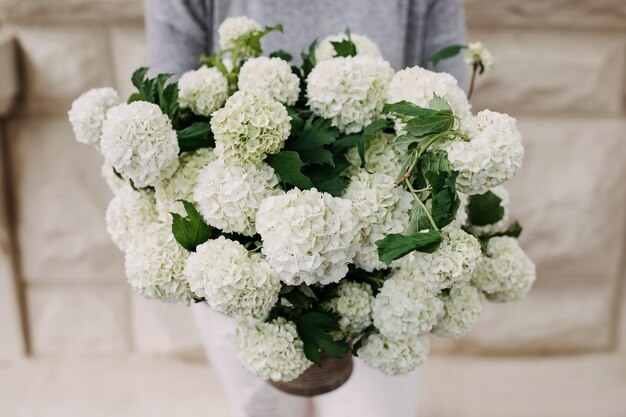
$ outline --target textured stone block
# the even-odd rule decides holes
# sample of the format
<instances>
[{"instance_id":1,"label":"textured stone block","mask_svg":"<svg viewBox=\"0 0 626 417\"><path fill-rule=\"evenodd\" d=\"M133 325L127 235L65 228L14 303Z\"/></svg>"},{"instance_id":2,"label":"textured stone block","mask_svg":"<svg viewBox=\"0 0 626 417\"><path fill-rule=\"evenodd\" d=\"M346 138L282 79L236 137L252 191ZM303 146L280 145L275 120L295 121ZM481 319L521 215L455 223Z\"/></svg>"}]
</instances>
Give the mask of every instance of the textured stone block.
<instances>
[{"instance_id":1,"label":"textured stone block","mask_svg":"<svg viewBox=\"0 0 626 417\"><path fill-rule=\"evenodd\" d=\"M27 300L32 346L34 355L71 355L109 354L126 352L128 348L128 308L126 288L122 285L96 284L85 285L35 286L28 289Z\"/></svg>"},{"instance_id":2,"label":"textured stone block","mask_svg":"<svg viewBox=\"0 0 626 417\"><path fill-rule=\"evenodd\" d=\"M132 294L131 301L132 327L134 347L139 353L149 354L191 357L202 357L202 350L192 316L191 307L164 303L154 300L148 300L136 294Z\"/></svg>"},{"instance_id":3,"label":"textured stone block","mask_svg":"<svg viewBox=\"0 0 626 417\"><path fill-rule=\"evenodd\" d=\"M14 100L18 92L19 87L17 75L17 64L14 38L6 32L0 31L0 74L3 74L0 78L0 118L6 115L11 109L14 103Z\"/></svg>"},{"instance_id":4,"label":"textured stone block","mask_svg":"<svg viewBox=\"0 0 626 417\"><path fill-rule=\"evenodd\" d=\"M129 19L138 20L142 18L143 12L143 0L53 0L0 0L0 16L11 21L43 22L102 21L116 21Z\"/></svg>"},{"instance_id":5,"label":"textured stone block","mask_svg":"<svg viewBox=\"0 0 626 417\"><path fill-rule=\"evenodd\" d=\"M115 74L116 87L123 98L127 98L135 89L131 82L131 75L137 68L148 65L146 45L143 25L138 24L112 27L110 32L111 36L113 66Z\"/></svg>"},{"instance_id":6,"label":"textured stone block","mask_svg":"<svg viewBox=\"0 0 626 417\"><path fill-rule=\"evenodd\" d=\"M539 32L508 31L476 31L470 33L469 40L482 40L495 56L495 67L478 78L477 87L472 101L476 110L484 108L515 114L542 115L555 115L559 114L608 117L621 114L623 97L624 52L626 47L626 37L610 34Z\"/></svg>"},{"instance_id":7,"label":"textured stone block","mask_svg":"<svg viewBox=\"0 0 626 417\"><path fill-rule=\"evenodd\" d=\"M508 304L488 304L476 328L466 337L456 342L437 342L437 348L490 353L568 352L609 349L613 343L615 300L625 250L624 243L626 196L623 180L626 176L626 144L623 133L626 129L626 122L609 120L523 119L519 123L526 145L525 165L507 187L510 191L513 216L519 219L524 227L521 243L538 266L538 280L526 301Z\"/></svg>"},{"instance_id":8,"label":"textured stone block","mask_svg":"<svg viewBox=\"0 0 626 417\"><path fill-rule=\"evenodd\" d=\"M585 29L626 29L626 3L622 0L528 0L524 1L512 0L466 0L466 15L469 26L486 27L499 27L503 28L518 27L559 28L570 29L574 28Z\"/></svg>"},{"instance_id":9,"label":"textured stone block","mask_svg":"<svg viewBox=\"0 0 626 417\"><path fill-rule=\"evenodd\" d=\"M106 27L96 26L59 26L46 27L36 26L23 26L17 28L16 33L22 51L25 91L24 110L30 114L45 115L63 115L68 111L72 101L86 90L96 87L112 86L113 82Z\"/></svg>"},{"instance_id":10,"label":"textured stone block","mask_svg":"<svg viewBox=\"0 0 626 417\"><path fill-rule=\"evenodd\" d=\"M123 261L121 253L114 247L107 234L104 217L106 206L111 196L106 184L100 176L101 156L92 148L75 142L69 123L66 119L16 119L9 127L9 137L12 155L18 211L18 233L24 279L30 282L89 281L123 281Z\"/></svg>"}]
</instances>

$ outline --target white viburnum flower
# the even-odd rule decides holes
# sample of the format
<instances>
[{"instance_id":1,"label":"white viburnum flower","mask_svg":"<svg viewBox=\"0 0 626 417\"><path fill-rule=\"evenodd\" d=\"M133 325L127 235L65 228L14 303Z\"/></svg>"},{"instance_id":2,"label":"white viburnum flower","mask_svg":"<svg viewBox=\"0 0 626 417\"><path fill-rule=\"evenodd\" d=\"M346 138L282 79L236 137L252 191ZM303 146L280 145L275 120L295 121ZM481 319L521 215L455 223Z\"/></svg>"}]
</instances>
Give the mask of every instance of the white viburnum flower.
<instances>
[{"instance_id":1,"label":"white viburnum flower","mask_svg":"<svg viewBox=\"0 0 626 417\"><path fill-rule=\"evenodd\" d=\"M480 243L475 237L461 229L448 226L441 230L443 239L438 249L432 253L427 253L415 251L395 262L393 266L398 266L406 271L411 273L431 290L436 292L462 282L469 282L472 276L472 272L481 256L481 248Z\"/></svg>"},{"instance_id":2,"label":"white viburnum flower","mask_svg":"<svg viewBox=\"0 0 626 417\"><path fill-rule=\"evenodd\" d=\"M324 285L341 280L348 272L348 263L352 261L356 250L354 241L359 230L354 215L352 204L349 200L333 197L329 194L320 192L314 189L302 191L296 188L281 195L269 197L262 201L256 217L256 228L263 241L263 251L273 269L277 271L282 281L290 285L298 285L304 282L310 285L316 283Z\"/></svg>"},{"instance_id":3,"label":"white viburnum flower","mask_svg":"<svg viewBox=\"0 0 626 417\"><path fill-rule=\"evenodd\" d=\"M315 52L315 58L318 63L335 57L335 49L331 42L340 42L348 39L348 35L344 32L339 34L328 36L318 43ZM382 55L377 45L365 35L351 33L350 38L356 48L357 56L370 56L382 58Z\"/></svg>"},{"instance_id":4,"label":"white viburnum flower","mask_svg":"<svg viewBox=\"0 0 626 417\"><path fill-rule=\"evenodd\" d=\"M125 251L133 239L144 234L147 227L157 221L157 214L155 206L154 196L148 192L132 190L129 185L128 189L120 189L114 197L109 203L105 214L107 230L112 240L120 250Z\"/></svg>"},{"instance_id":5,"label":"white viburnum flower","mask_svg":"<svg viewBox=\"0 0 626 417\"><path fill-rule=\"evenodd\" d=\"M195 252L190 254L186 261L184 272L191 289L198 297L204 297L212 309L230 316L249 316L262 317L267 314L277 301L281 286L280 282L267 263L260 254L250 254L240 243L221 237L214 240L210 240L198 246Z\"/></svg>"},{"instance_id":6,"label":"white viburnum flower","mask_svg":"<svg viewBox=\"0 0 626 417\"><path fill-rule=\"evenodd\" d=\"M351 200L360 231L358 238L359 248L354 259L355 266L369 272L378 269L385 269L389 267L379 259L376 242L390 234L402 233L409 221L409 212L413 198L411 194L394 184L394 178L386 174L375 172L371 174L364 169L353 176L342 197Z\"/></svg>"},{"instance_id":7,"label":"white viburnum flower","mask_svg":"<svg viewBox=\"0 0 626 417\"><path fill-rule=\"evenodd\" d=\"M482 256L474 272L472 280L477 287L484 292L490 301L502 302L515 301L525 297L536 279L536 268L533 262L519 245L517 240L511 237L492 237L488 242L486 256Z\"/></svg>"},{"instance_id":8,"label":"white viburnum flower","mask_svg":"<svg viewBox=\"0 0 626 417\"><path fill-rule=\"evenodd\" d=\"M226 102L224 107L212 114L211 125L216 144L215 149L217 154L225 158L248 162L260 162L269 154L277 153L282 149L291 129L290 118L284 105L272 99L266 94L256 94L237 90Z\"/></svg>"},{"instance_id":9,"label":"white viburnum flower","mask_svg":"<svg viewBox=\"0 0 626 417\"><path fill-rule=\"evenodd\" d=\"M433 328L431 332L438 336L457 339L467 334L477 321L479 316L482 311L482 297L480 293L474 286L467 284L461 284L452 288L449 293L440 295L444 305L444 313Z\"/></svg>"},{"instance_id":10,"label":"white viburnum flower","mask_svg":"<svg viewBox=\"0 0 626 417\"><path fill-rule=\"evenodd\" d=\"M155 185L160 181L169 177L175 172L179 163L178 157L179 151L178 138L169 118L163 113L157 105L142 101L137 101L129 104L122 104L110 109L103 125L102 139L100 144L102 153L107 164L114 167L125 178L131 179L136 187L141 188Z\"/></svg>"},{"instance_id":11,"label":"white viburnum flower","mask_svg":"<svg viewBox=\"0 0 626 417\"><path fill-rule=\"evenodd\" d=\"M380 131L372 137L366 140L365 147L365 170L372 172L379 172L394 177L398 177L402 166L402 161L404 154L394 144L395 136ZM357 145L347 151L345 155L351 166L345 172L349 175L355 175L361 168L361 159L359 155Z\"/></svg>"},{"instance_id":12,"label":"white viburnum flower","mask_svg":"<svg viewBox=\"0 0 626 417\"><path fill-rule=\"evenodd\" d=\"M300 81L298 77L292 70L289 64L285 60L278 58L258 57L248 59L240 69L238 80L238 86L239 90L257 94L261 94L265 93L275 100L286 105L291 106L297 102L300 91Z\"/></svg>"},{"instance_id":13,"label":"white viburnum flower","mask_svg":"<svg viewBox=\"0 0 626 417\"><path fill-rule=\"evenodd\" d=\"M479 65L481 62L485 71L493 67L494 61L493 56L489 50L480 42L473 42L469 43L467 48L464 52L464 62L468 65Z\"/></svg>"},{"instance_id":14,"label":"white viburnum flower","mask_svg":"<svg viewBox=\"0 0 626 417\"><path fill-rule=\"evenodd\" d=\"M406 374L416 369L423 364L430 350L430 340L427 335L418 335L395 341L387 339L382 334L374 333L366 337L358 351L358 357L363 360L368 367L379 370L384 374L389 376L393 376Z\"/></svg>"},{"instance_id":15,"label":"white viburnum flower","mask_svg":"<svg viewBox=\"0 0 626 417\"><path fill-rule=\"evenodd\" d=\"M262 379L277 381L289 381L294 379L304 372L312 363L305 356L302 341L299 337L294 323L287 321L281 316L269 322L256 321L250 318L238 320L235 330L235 338L240 350L239 357L246 369Z\"/></svg>"},{"instance_id":16,"label":"white viburnum flower","mask_svg":"<svg viewBox=\"0 0 626 417\"><path fill-rule=\"evenodd\" d=\"M339 315L340 316L339 325L343 337L347 337L358 334L370 326L372 322L371 315L371 305L373 298L372 288L368 284L346 281L342 281L337 288L336 294L333 299L323 304L324 308Z\"/></svg>"},{"instance_id":17,"label":"white viburnum flower","mask_svg":"<svg viewBox=\"0 0 626 417\"><path fill-rule=\"evenodd\" d=\"M198 210L208 224L229 233L233 232L251 236L256 233L255 224L255 218L262 201L268 197L282 193L279 184L279 180L273 169L264 162L255 164L229 161L220 158L211 162L202 169L198 175L193 197L197 204Z\"/></svg>"},{"instance_id":18,"label":"white viburnum flower","mask_svg":"<svg viewBox=\"0 0 626 417\"><path fill-rule=\"evenodd\" d=\"M216 68L203 66L198 69L185 72L181 77L178 83L179 89L179 103L181 108L188 108L195 114L205 116L209 116L223 105L229 95L227 78Z\"/></svg>"},{"instance_id":19,"label":"white viburnum flower","mask_svg":"<svg viewBox=\"0 0 626 417\"><path fill-rule=\"evenodd\" d=\"M492 192L501 199L500 206L503 208L504 212L502 219L492 224L481 226L472 225L468 228L474 235L483 236L504 232L507 228L509 223L509 214L510 196L507 190L502 186L497 186L490 190Z\"/></svg>"},{"instance_id":20,"label":"white viburnum flower","mask_svg":"<svg viewBox=\"0 0 626 417\"><path fill-rule=\"evenodd\" d=\"M318 115L331 120L333 125L337 127L344 133L354 133L360 131L376 119L380 114L384 105L387 86L393 74L390 64L381 58L369 56L356 56L332 58L317 64L307 78L307 88L308 104L313 112Z\"/></svg>"},{"instance_id":21,"label":"white viburnum flower","mask_svg":"<svg viewBox=\"0 0 626 417\"><path fill-rule=\"evenodd\" d=\"M115 89L108 87L92 89L84 93L73 102L71 108L68 112L68 116L75 136L78 142L91 145L99 149L99 145L102 133L102 127L107 115L108 110L122 103L122 100Z\"/></svg>"},{"instance_id":22,"label":"white viburnum flower","mask_svg":"<svg viewBox=\"0 0 626 417\"><path fill-rule=\"evenodd\" d=\"M512 178L521 166L524 153L521 134L517 129L515 119L505 114L485 110L472 117L465 119L462 123L462 127L468 134L470 141L460 139L444 142L438 146L446 151L448 159L455 171L460 171L457 180L457 187L459 191L472 195L481 194L499 185Z\"/></svg>"},{"instance_id":23,"label":"white viburnum flower","mask_svg":"<svg viewBox=\"0 0 626 417\"><path fill-rule=\"evenodd\" d=\"M414 272L401 269L396 271L387 279L374 300L372 306L374 326L387 338L395 341L429 332L443 313L443 302L421 282L414 277Z\"/></svg>"},{"instance_id":24,"label":"white viburnum flower","mask_svg":"<svg viewBox=\"0 0 626 417\"><path fill-rule=\"evenodd\" d=\"M197 183L200 170L206 166L209 162L214 161L217 157L212 148L201 148L196 151L183 154L180 158L180 164L178 168L171 177L160 182L155 187L155 196L157 209L160 219L164 222L169 223L172 218L170 213L177 213L186 218L186 212L183 205L179 200L183 200L193 202L193 193Z\"/></svg>"},{"instance_id":25,"label":"white viburnum flower","mask_svg":"<svg viewBox=\"0 0 626 417\"><path fill-rule=\"evenodd\" d=\"M125 269L128 280L132 288L141 295L150 299L156 299L167 302L188 304L193 297L183 272L185 259L188 254L176 241L168 224L160 223L153 223L140 233L136 234L128 246L126 253Z\"/></svg>"},{"instance_id":26,"label":"white viburnum flower","mask_svg":"<svg viewBox=\"0 0 626 417\"><path fill-rule=\"evenodd\" d=\"M256 21L244 16L240 16L236 17L227 17L221 24L218 29L220 49L228 49L235 46L235 41L242 36L251 32L260 31L261 27Z\"/></svg>"},{"instance_id":27,"label":"white viburnum flower","mask_svg":"<svg viewBox=\"0 0 626 417\"><path fill-rule=\"evenodd\" d=\"M471 106L464 91L459 87L456 79L451 74L434 72L418 66L414 66L397 72L394 76L389 85L387 103L395 103L401 101L408 101L418 106L427 108L435 95L444 99L450 106L454 114L459 117L468 117L471 113Z\"/></svg>"}]
</instances>

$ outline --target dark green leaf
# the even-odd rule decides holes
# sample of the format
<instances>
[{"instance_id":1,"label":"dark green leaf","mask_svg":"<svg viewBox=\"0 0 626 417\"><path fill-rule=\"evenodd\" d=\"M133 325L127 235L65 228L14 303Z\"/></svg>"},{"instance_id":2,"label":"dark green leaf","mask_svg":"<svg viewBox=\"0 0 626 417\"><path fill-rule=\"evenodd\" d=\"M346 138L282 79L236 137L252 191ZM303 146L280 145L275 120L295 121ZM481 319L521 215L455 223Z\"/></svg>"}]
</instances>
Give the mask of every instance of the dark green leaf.
<instances>
[{"instance_id":1,"label":"dark green leaf","mask_svg":"<svg viewBox=\"0 0 626 417\"><path fill-rule=\"evenodd\" d=\"M142 90L143 86L144 80L146 77L149 68L145 67L141 67L136 70L133 73L131 77L132 84L140 91Z\"/></svg>"},{"instance_id":2,"label":"dark green leaf","mask_svg":"<svg viewBox=\"0 0 626 417\"><path fill-rule=\"evenodd\" d=\"M504 215L504 209L501 205L502 200L494 193L488 190L486 193L479 195L472 195L469 197L468 210L468 216L471 224L478 226L483 226L496 223L502 219Z\"/></svg>"},{"instance_id":3,"label":"dark green leaf","mask_svg":"<svg viewBox=\"0 0 626 417\"><path fill-rule=\"evenodd\" d=\"M438 249L442 239L440 232L433 230L426 232L420 232L409 235L395 234L388 235L383 239L376 242L378 249L379 259L386 264L389 265L395 260L400 258L415 250L427 253L431 253Z\"/></svg>"},{"instance_id":4,"label":"dark green leaf","mask_svg":"<svg viewBox=\"0 0 626 417\"><path fill-rule=\"evenodd\" d=\"M322 192L326 192L336 197L340 197L347 186L348 186L349 182L348 178L342 175L343 171L351 164L342 156L335 155L334 162L334 166L311 166L306 169L305 173L311 180L318 191Z\"/></svg>"},{"instance_id":5,"label":"dark green leaf","mask_svg":"<svg viewBox=\"0 0 626 417\"><path fill-rule=\"evenodd\" d=\"M456 45L451 45L443 48L431 56L428 61L432 64L433 67L436 67L439 62L443 60L451 58L457 55L460 51L466 47L465 45L454 44Z\"/></svg>"},{"instance_id":6,"label":"dark green leaf","mask_svg":"<svg viewBox=\"0 0 626 417\"><path fill-rule=\"evenodd\" d=\"M295 140L291 141L287 144L287 149L296 151L299 155L302 161L308 164L333 165L333 155L329 149L325 148L326 145L330 145L335 142L340 133L338 129L332 126L330 120L313 116L307 119L299 136Z\"/></svg>"},{"instance_id":7,"label":"dark green leaf","mask_svg":"<svg viewBox=\"0 0 626 417\"><path fill-rule=\"evenodd\" d=\"M331 335L331 333L339 330L338 316L327 312L310 311L303 314L295 321L298 334L304 345L304 353L307 358L321 367L321 353L325 352L329 357L338 358L342 357L351 350L345 341L336 341Z\"/></svg>"},{"instance_id":8,"label":"dark green leaf","mask_svg":"<svg viewBox=\"0 0 626 417\"><path fill-rule=\"evenodd\" d=\"M307 297L312 299L317 300L317 297L313 291L306 283L302 283L297 287L299 291Z\"/></svg>"},{"instance_id":9,"label":"dark green leaf","mask_svg":"<svg viewBox=\"0 0 626 417\"><path fill-rule=\"evenodd\" d=\"M276 57L282 59L287 62L289 62L293 59L292 55L285 51L281 49L271 53L269 56L271 58Z\"/></svg>"},{"instance_id":10,"label":"dark green leaf","mask_svg":"<svg viewBox=\"0 0 626 417\"><path fill-rule=\"evenodd\" d=\"M184 129L177 131L177 135L179 144L180 151L183 152L193 151L201 148L214 146L214 141L212 135L210 123L206 122L195 122Z\"/></svg>"},{"instance_id":11,"label":"dark green leaf","mask_svg":"<svg viewBox=\"0 0 626 417\"><path fill-rule=\"evenodd\" d=\"M432 136L418 137L414 136L410 134L406 134L399 136L395 139L394 143L400 150L405 151L412 149L417 145L424 142L428 140Z\"/></svg>"},{"instance_id":12,"label":"dark green leaf","mask_svg":"<svg viewBox=\"0 0 626 417\"><path fill-rule=\"evenodd\" d=\"M317 44L317 40L315 40L309 45L308 52L301 52L302 64L302 70L303 80L307 77L316 64L315 52ZM303 93L306 89L302 89Z\"/></svg>"},{"instance_id":13,"label":"dark green leaf","mask_svg":"<svg viewBox=\"0 0 626 417\"><path fill-rule=\"evenodd\" d=\"M355 45L349 38L344 40L331 42L334 48L335 52L335 57L341 57L356 56L357 50Z\"/></svg>"},{"instance_id":14,"label":"dark green leaf","mask_svg":"<svg viewBox=\"0 0 626 417\"><path fill-rule=\"evenodd\" d=\"M265 161L267 163L273 168L282 182L293 185L303 190L312 188L313 184L310 178L302 174L302 169L304 165L297 152L293 151L283 151L277 154L268 155Z\"/></svg>"},{"instance_id":15,"label":"dark green leaf","mask_svg":"<svg viewBox=\"0 0 626 417\"><path fill-rule=\"evenodd\" d=\"M169 77L169 74L159 74L157 84L157 89L159 106L164 114L166 114L173 122L178 108L178 84L174 83L166 84Z\"/></svg>"},{"instance_id":16,"label":"dark green leaf","mask_svg":"<svg viewBox=\"0 0 626 417\"><path fill-rule=\"evenodd\" d=\"M195 251L197 246L209 240L213 235L214 229L206 224L192 203L184 200L180 200L188 216L184 217L176 213L171 213L173 218L172 225L172 231L175 238L181 246L190 251Z\"/></svg>"},{"instance_id":17,"label":"dark green leaf","mask_svg":"<svg viewBox=\"0 0 626 417\"><path fill-rule=\"evenodd\" d=\"M454 116L452 112L448 110L441 110L428 117L416 117L408 121L405 128L409 134L418 137L446 132L454 127Z\"/></svg>"},{"instance_id":18,"label":"dark green leaf","mask_svg":"<svg viewBox=\"0 0 626 417\"><path fill-rule=\"evenodd\" d=\"M418 233L419 231L426 230L431 228L431 226L426 209L421 205L414 201L411 208L409 222L407 227L406 234L410 235Z\"/></svg>"},{"instance_id":19,"label":"dark green leaf","mask_svg":"<svg viewBox=\"0 0 626 417\"><path fill-rule=\"evenodd\" d=\"M411 117L428 117L436 114L437 110L420 107L414 104L407 101L402 101L390 104L385 104L381 113L386 114L392 113L396 114Z\"/></svg>"},{"instance_id":20,"label":"dark green leaf","mask_svg":"<svg viewBox=\"0 0 626 417\"><path fill-rule=\"evenodd\" d=\"M387 119L377 119L364 128L363 133L366 139L373 137L377 133L382 130L389 127L393 124L391 120Z\"/></svg>"},{"instance_id":21,"label":"dark green leaf","mask_svg":"<svg viewBox=\"0 0 626 417\"><path fill-rule=\"evenodd\" d=\"M458 173L452 170L444 152L427 152L420 160L419 168L423 177L431 187L432 203L431 213L436 225L440 228L444 227L453 221L456 216L460 203L456 190L456 180Z\"/></svg>"}]
</instances>

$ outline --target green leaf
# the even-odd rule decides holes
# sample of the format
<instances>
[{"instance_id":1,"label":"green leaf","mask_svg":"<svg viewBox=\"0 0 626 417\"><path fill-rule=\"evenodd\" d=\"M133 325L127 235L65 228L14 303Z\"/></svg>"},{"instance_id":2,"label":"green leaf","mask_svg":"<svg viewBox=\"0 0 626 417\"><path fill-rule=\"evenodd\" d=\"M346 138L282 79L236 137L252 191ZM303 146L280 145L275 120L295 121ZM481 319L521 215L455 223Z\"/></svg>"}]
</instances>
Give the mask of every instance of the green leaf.
<instances>
[{"instance_id":1,"label":"green leaf","mask_svg":"<svg viewBox=\"0 0 626 417\"><path fill-rule=\"evenodd\" d=\"M166 114L173 122L178 109L178 84L174 83L166 84L171 75L168 74L160 74L157 78L157 84L158 104L164 114Z\"/></svg>"},{"instance_id":2,"label":"green leaf","mask_svg":"<svg viewBox=\"0 0 626 417\"><path fill-rule=\"evenodd\" d=\"M420 107L414 104L407 101L400 101L395 103L389 104L384 104L382 112L383 114L387 114L391 113L411 117L428 117L436 114L437 110Z\"/></svg>"},{"instance_id":3,"label":"green leaf","mask_svg":"<svg viewBox=\"0 0 626 417\"><path fill-rule=\"evenodd\" d=\"M416 203L418 202L413 201L408 225L405 234L410 235L415 234L423 230L427 230L431 228L430 220L429 220L427 212L423 205Z\"/></svg>"},{"instance_id":4,"label":"green leaf","mask_svg":"<svg viewBox=\"0 0 626 417\"><path fill-rule=\"evenodd\" d=\"M312 299L317 300L317 297L313 291L306 283L302 283L297 287L299 291L307 297Z\"/></svg>"},{"instance_id":5,"label":"green leaf","mask_svg":"<svg viewBox=\"0 0 626 417\"><path fill-rule=\"evenodd\" d=\"M180 152L184 152L193 151L202 148L214 146L214 141L212 135L210 123L206 122L195 122L184 129L177 131L177 135L179 144Z\"/></svg>"},{"instance_id":6,"label":"green leaf","mask_svg":"<svg viewBox=\"0 0 626 417\"><path fill-rule=\"evenodd\" d=\"M448 110L438 110L436 113L426 117L416 117L408 121L405 128L408 133L414 136L419 137L434 134L442 133L452 129L454 126L454 116L452 112Z\"/></svg>"},{"instance_id":7,"label":"green leaf","mask_svg":"<svg viewBox=\"0 0 626 417\"><path fill-rule=\"evenodd\" d=\"M295 322L298 334L304 345L304 351L306 358L321 367L321 353L325 352L329 357L338 358L342 357L351 350L345 341L336 341L331 335L331 333L339 330L338 316L327 312L310 311L301 315Z\"/></svg>"},{"instance_id":8,"label":"green leaf","mask_svg":"<svg viewBox=\"0 0 626 417\"><path fill-rule=\"evenodd\" d=\"M395 139L394 144L399 150L406 151L410 149L414 149L418 145L425 142L433 136L431 135L421 137L417 137L410 134L406 134L399 136Z\"/></svg>"},{"instance_id":9,"label":"green leaf","mask_svg":"<svg viewBox=\"0 0 626 417\"><path fill-rule=\"evenodd\" d=\"M344 40L331 42L334 48L335 52L335 57L341 57L356 56L357 52L356 46L349 38Z\"/></svg>"},{"instance_id":10,"label":"green leaf","mask_svg":"<svg viewBox=\"0 0 626 417\"><path fill-rule=\"evenodd\" d=\"M350 166L350 165L344 156L335 155L334 160L334 167L316 165L308 167L305 171L306 176L310 178L315 188L321 192L326 192L335 197L340 197L349 183L349 179L341 174Z\"/></svg>"},{"instance_id":11,"label":"green leaf","mask_svg":"<svg viewBox=\"0 0 626 417\"><path fill-rule=\"evenodd\" d=\"M431 253L437 250L442 240L441 232L430 230L427 232L420 232L409 235L393 234L387 236L383 239L376 242L377 247L380 260L389 266L395 260L400 258L415 250L427 253Z\"/></svg>"},{"instance_id":12,"label":"green leaf","mask_svg":"<svg viewBox=\"0 0 626 417\"><path fill-rule=\"evenodd\" d=\"M519 238L523 230L523 228L518 221L514 221L504 232L496 233L489 237L503 236L507 236L510 237Z\"/></svg>"},{"instance_id":13,"label":"green leaf","mask_svg":"<svg viewBox=\"0 0 626 417\"><path fill-rule=\"evenodd\" d=\"M299 136L295 140L291 141L287 144L287 149L296 151L299 155L302 161L308 164L333 165L333 155L329 149L324 146L334 143L340 133L338 129L332 126L331 121L326 119L313 116L307 119Z\"/></svg>"},{"instance_id":14,"label":"green leaf","mask_svg":"<svg viewBox=\"0 0 626 417\"><path fill-rule=\"evenodd\" d=\"M198 212L193 204L184 200L179 200L184 206L187 216L183 217L176 213L169 213L173 216L172 227L172 231L175 238L180 245L189 251L195 251L197 246L209 240L213 235L214 229L206 224L201 216Z\"/></svg>"},{"instance_id":15,"label":"green leaf","mask_svg":"<svg viewBox=\"0 0 626 417\"><path fill-rule=\"evenodd\" d=\"M491 191L487 191L486 193L478 195L472 195L469 197L468 210L468 217L472 225L483 226L496 223L502 219L504 215L504 209L501 205L502 199Z\"/></svg>"},{"instance_id":16,"label":"green leaf","mask_svg":"<svg viewBox=\"0 0 626 417\"><path fill-rule=\"evenodd\" d=\"M142 91L143 85L149 68L145 67L141 67L136 70L133 73L131 77L132 84L138 89L136 90Z\"/></svg>"},{"instance_id":17,"label":"green leaf","mask_svg":"<svg viewBox=\"0 0 626 417\"><path fill-rule=\"evenodd\" d=\"M309 45L308 52L301 52L302 64L302 78L304 81L309 74L314 67L315 67L316 63L315 51L317 46L317 38ZM303 92L307 89L302 89Z\"/></svg>"},{"instance_id":18,"label":"green leaf","mask_svg":"<svg viewBox=\"0 0 626 417\"><path fill-rule=\"evenodd\" d=\"M439 62L443 60L451 58L455 56L460 53L460 51L466 47L465 45L455 44L443 48L431 56L428 61L432 64L433 67L436 67Z\"/></svg>"},{"instance_id":19,"label":"green leaf","mask_svg":"<svg viewBox=\"0 0 626 417\"><path fill-rule=\"evenodd\" d=\"M289 62L293 59L292 55L285 51L281 49L278 50L273 52L269 55L270 59L274 57L282 59L287 62Z\"/></svg>"},{"instance_id":20,"label":"green leaf","mask_svg":"<svg viewBox=\"0 0 626 417\"><path fill-rule=\"evenodd\" d=\"M293 107L287 107L288 114L291 118L291 136L298 136L301 134L304 127L304 120L301 115L297 109Z\"/></svg>"},{"instance_id":21,"label":"green leaf","mask_svg":"<svg viewBox=\"0 0 626 417\"><path fill-rule=\"evenodd\" d=\"M452 111L452 109L448 102L440 96L434 95L430 102L429 103L429 108L435 110L447 110Z\"/></svg>"},{"instance_id":22,"label":"green leaf","mask_svg":"<svg viewBox=\"0 0 626 417\"><path fill-rule=\"evenodd\" d=\"M309 189L313 187L313 184L310 178L302 174L302 168L304 165L297 152L293 151L281 151L280 153L267 156L265 162L269 164L275 171L282 182L293 185L303 190Z\"/></svg>"},{"instance_id":23,"label":"green leaf","mask_svg":"<svg viewBox=\"0 0 626 417\"><path fill-rule=\"evenodd\" d=\"M427 182L431 186L432 204L431 213L436 225L441 229L453 221L460 205L460 200L456 191L456 180L458 173L452 170L444 152L428 152L422 156L419 166L420 171Z\"/></svg>"}]
</instances>

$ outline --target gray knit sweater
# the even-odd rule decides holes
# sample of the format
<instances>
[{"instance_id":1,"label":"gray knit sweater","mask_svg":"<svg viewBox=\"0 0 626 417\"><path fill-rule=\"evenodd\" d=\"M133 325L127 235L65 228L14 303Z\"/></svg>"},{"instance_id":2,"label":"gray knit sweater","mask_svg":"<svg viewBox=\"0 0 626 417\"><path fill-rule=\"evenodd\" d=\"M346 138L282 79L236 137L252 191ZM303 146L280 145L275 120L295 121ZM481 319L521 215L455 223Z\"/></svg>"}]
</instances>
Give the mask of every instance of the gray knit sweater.
<instances>
[{"instance_id":1,"label":"gray knit sweater","mask_svg":"<svg viewBox=\"0 0 626 417\"><path fill-rule=\"evenodd\" d=\"M299 58L301 50L305 49L313 39L321 39L328 35L340 33L347 27L354 33L364 34L378 44L385 58L397 69L415 65L423 65L430 56L443 47L453 44L465 43L466 34L462 0L191 0L146 0L145 14L150 62L153 71L173 73L179 76L184 71L198 67L198 59L202 53L209 54L218 49L217 27L226 17L245 15L264 25L284 24L284 33L271 33L263 41L264 50L268 53L281 48ZM459 81L461 86L465 86L467 75L461 56L440 62L436 70L452 73Z\"/></svg>"}]
</instances>

